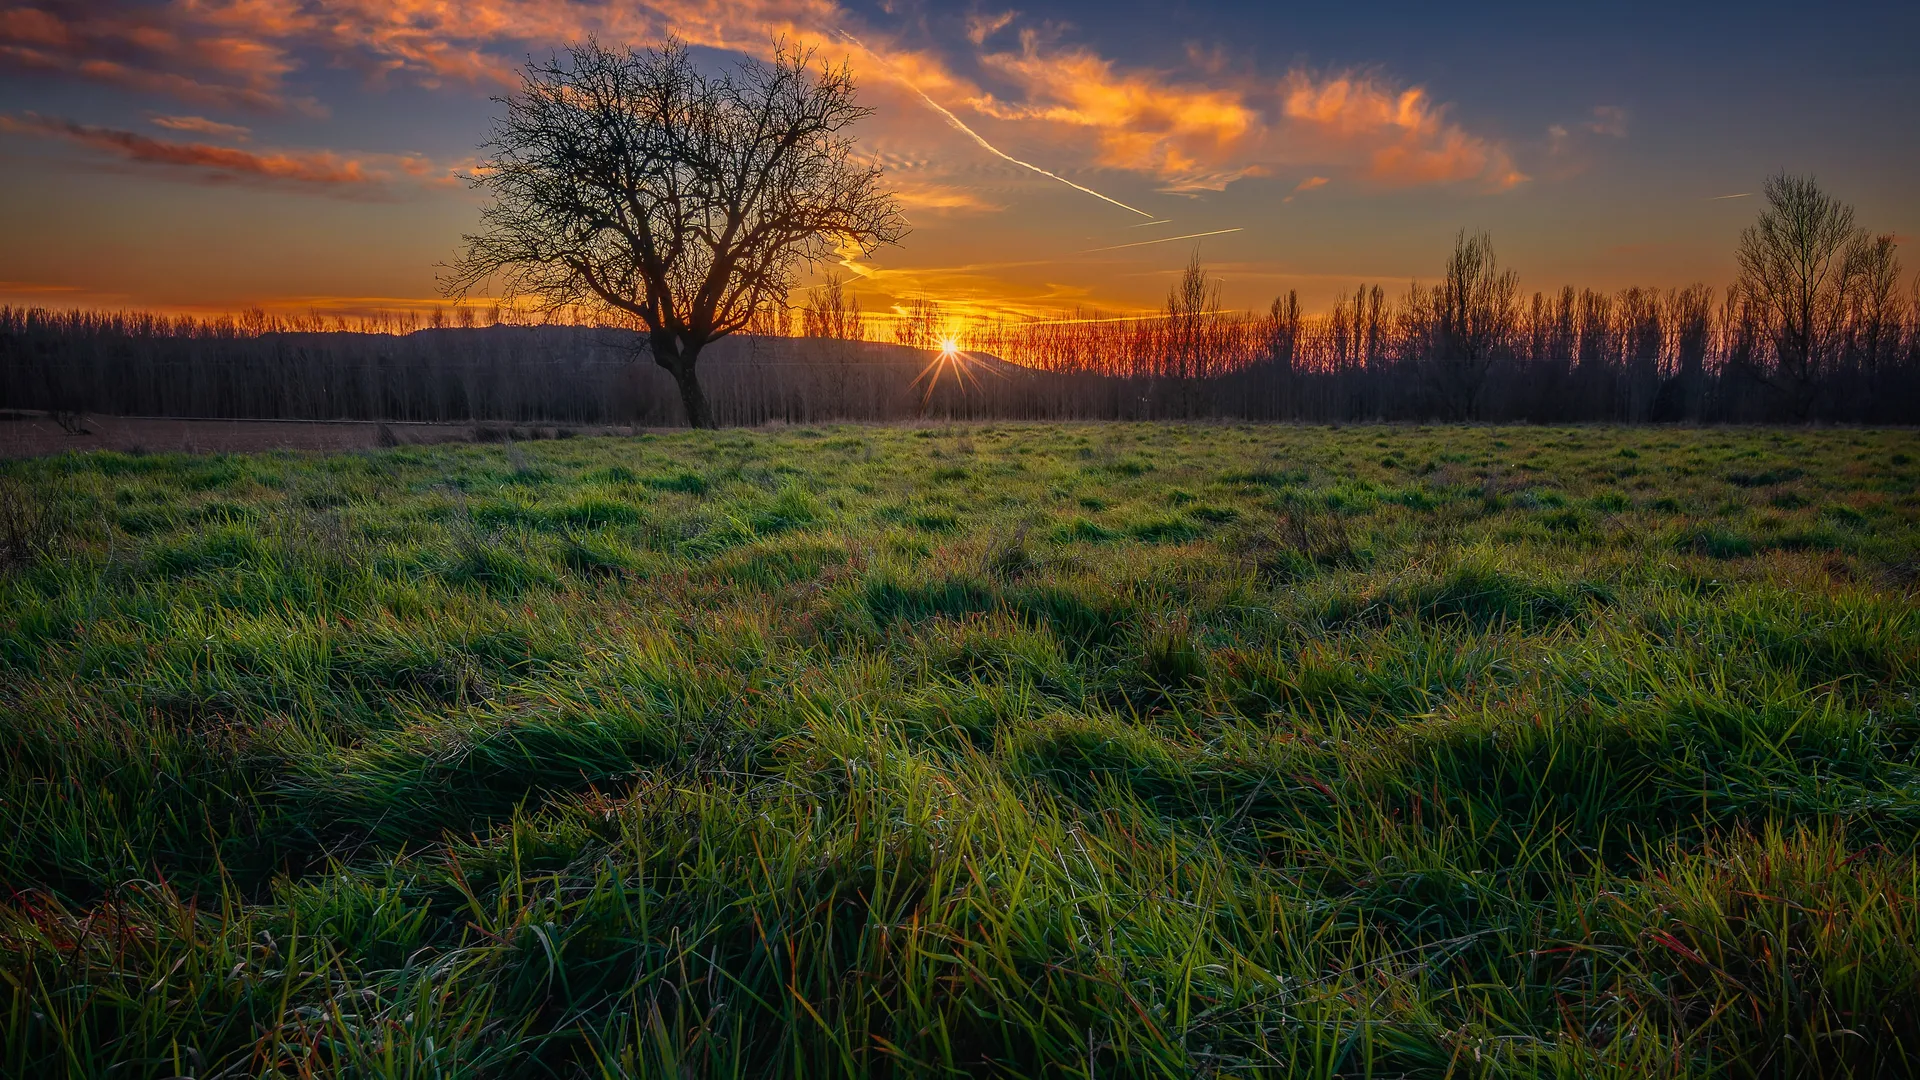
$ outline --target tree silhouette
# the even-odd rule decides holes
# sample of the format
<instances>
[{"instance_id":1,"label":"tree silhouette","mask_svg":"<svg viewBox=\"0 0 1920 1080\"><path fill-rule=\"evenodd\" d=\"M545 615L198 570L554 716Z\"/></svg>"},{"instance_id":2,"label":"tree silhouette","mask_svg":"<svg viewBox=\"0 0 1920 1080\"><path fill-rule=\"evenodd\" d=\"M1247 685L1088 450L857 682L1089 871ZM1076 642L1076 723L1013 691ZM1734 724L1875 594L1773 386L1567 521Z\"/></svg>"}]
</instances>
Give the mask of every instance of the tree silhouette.
<instances>
[{"instance_id":1,"label":"tree silhouette","mask_svg":"<svg viewBox=\"0 0 1920 1080\"><path fill-rule=\"evenodd\" d=\"M1855 224L1854 209L1824 192L1813 178L1782 174L1768 179L1765 189L1766 204L1755 223L1743 232L1736 252L1740 273L1736 287L1753 308L1773 346L1775 384L1789 396L1803 416L1811 408L1818 379L1834 362L1843 338L1849 294L1863 268L1863 251L1869 242L1864 231Z\"/></svg>"},{"instance_id":2,"label":"tree silhouette","mask_svg":"<svg viewBox=\"0 0 1920 1080\"><path fill-rule=\"evenodd\" d=\"M672 39L659 49L612 51L589 40L550 60L529 62L518 92L509 96L471 183L494 198L443 285L456 297L497 276L508 295L533 297L549 310L575 307L639 327L654 361L674 376L691 426L712 427L712 414L695 368L702 349L712 341L753 325L758 312L783 300L798 268L851 250L866 253L905 234L905 222L877 167L854 163L849 127L871 111L857 105L848 68L812 64L812 53L779 47L771 64L749 60L716 77L699 71L685 45Z\"/></svg>"}]
</instances>

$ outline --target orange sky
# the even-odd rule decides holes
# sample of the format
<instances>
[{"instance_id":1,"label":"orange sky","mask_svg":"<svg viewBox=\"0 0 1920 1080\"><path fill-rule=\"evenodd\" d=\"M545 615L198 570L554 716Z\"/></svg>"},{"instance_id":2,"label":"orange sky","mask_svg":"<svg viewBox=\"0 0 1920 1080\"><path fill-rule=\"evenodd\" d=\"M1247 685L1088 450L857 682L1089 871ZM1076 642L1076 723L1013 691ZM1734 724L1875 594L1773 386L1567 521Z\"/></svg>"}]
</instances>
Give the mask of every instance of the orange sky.
<instances>
[{"instance_id":1,"label":"orange sky","mask_svg":"<svg viewBox=\"0 0 1920 1080\"><path fill-rule=\"evenodd\" d=\"M179 0L0 3L0 303L225 311L251 305L332 312L432 305L438 269L477 221L478 202L459 182L520 59L592 32L610 41L652 42L671 30L701 48L707 63L766 53L777 34L850 61L875 112L860 145L885 166L914 226L903 244L848 267L869 310L919 298L1013 313L1150 309L1195 249L1223 280L1229 306L1255 308L1289 288L1317 308L1364 280L1399 289L1436 271L1457 228L1485 228L1528 287L1726 284L1735 237L1755 210L1750 193L1778 167L1817 172L1878 231L1920 233L1911 181L1915 140L1886 140L1885 120L1915 102L1913 60L1859 48L1905 26L1831 24L1848 66L1818 53L1804 75L1721 90L1712 77L1736 60L1795 43L1713 17L1653 26L1666 36L1559 23L1530 8L1442 25L1415 8L1380 7L1365 36L1348 20L1223 1L1185 6L1061 3L1029 10L897 0L708 0L549 4L518 0ZM1550 56L1535 41L1566 31Z\"/></svg>"}]
</instances>

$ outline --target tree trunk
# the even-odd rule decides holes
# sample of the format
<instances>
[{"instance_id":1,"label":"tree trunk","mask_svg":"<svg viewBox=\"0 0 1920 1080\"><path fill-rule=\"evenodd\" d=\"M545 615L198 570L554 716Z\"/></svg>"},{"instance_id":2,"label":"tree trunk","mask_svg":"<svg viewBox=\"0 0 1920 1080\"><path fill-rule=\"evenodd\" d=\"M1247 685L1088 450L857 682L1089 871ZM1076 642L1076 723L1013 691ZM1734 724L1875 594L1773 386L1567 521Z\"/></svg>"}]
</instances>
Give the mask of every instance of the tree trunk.
<instances>
[{"instance_id":1,"label":"tree trunk","mask_svg":"<svg viewBox=\"0 0 1920 1080\"><path fill-rule=\"evenodd\" d=\"M682 364L674 371L690 426L697 429L709 429L715 427L708 401L697 376L692 358L683 358Z\"/></svg>"},{"instance_id":2,"label":"tree trunk","mask_svg":"<svg viewBox=\"0 0 1920 1080\"><path fill-rule=\"evenodd\" d=\"M689 426L696 429L709 429L715 427L709 404L696 374L696 363L700 350L699 345L681 345L665 335L655 337L652 343L653 354L657 363L672 375L680 391Z\"/></svg>"}]
</instances>

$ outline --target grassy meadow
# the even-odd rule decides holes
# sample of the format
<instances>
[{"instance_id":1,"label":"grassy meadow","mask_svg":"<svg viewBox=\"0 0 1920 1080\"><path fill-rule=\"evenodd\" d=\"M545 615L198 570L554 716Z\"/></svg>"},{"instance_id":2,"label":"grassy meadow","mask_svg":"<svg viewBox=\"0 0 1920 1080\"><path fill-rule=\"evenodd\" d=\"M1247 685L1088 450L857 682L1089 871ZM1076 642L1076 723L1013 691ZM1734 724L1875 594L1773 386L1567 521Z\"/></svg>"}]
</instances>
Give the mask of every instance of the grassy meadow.
<instances>
[{"instance_id":1,"label":"grassy meadow","mask_svg":"<svg viewBox=\"0 0 1920 1080\"><path fill-rule=\"evenodd\" d=\"M999 425L754 430L384 449L335 455L75 455L0 464L0 1074L25 1077L1498 1076L1903 1076L1920 1069L1920 437L1911 431Z\"/></svg>"}]
</instances>

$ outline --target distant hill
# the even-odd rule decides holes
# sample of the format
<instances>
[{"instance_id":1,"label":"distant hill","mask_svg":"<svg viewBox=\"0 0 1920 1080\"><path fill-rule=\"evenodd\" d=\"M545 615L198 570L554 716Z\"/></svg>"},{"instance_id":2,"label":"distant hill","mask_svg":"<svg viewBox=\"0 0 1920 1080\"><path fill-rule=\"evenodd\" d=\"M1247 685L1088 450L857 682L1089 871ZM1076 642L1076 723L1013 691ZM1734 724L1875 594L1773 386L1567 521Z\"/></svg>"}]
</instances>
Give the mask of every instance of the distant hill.
<instances>
[{"instance_id":1,"label":"distant hill","mask_svg":"<svg viewBox=\"0 0 1920 1080\"><path fill-rule=\"evenodd\" d=\"M638 333L588 326L503 326L425 329L402 335L349 332L273 332L256 336L183 336L105 332L0 338L0 406L130 415L427 421L499 420L670 425L684 422L677 391L669 376L650 360ZM1087 380L1032 371L982 353L940 363L937 353L886 343L734 335L709 345L699 366L717 417L728 424L830 418L889 420L920 416L982 416L1024 412L1020 402L1049 384Z\"/></svg>"}]
</instances>

